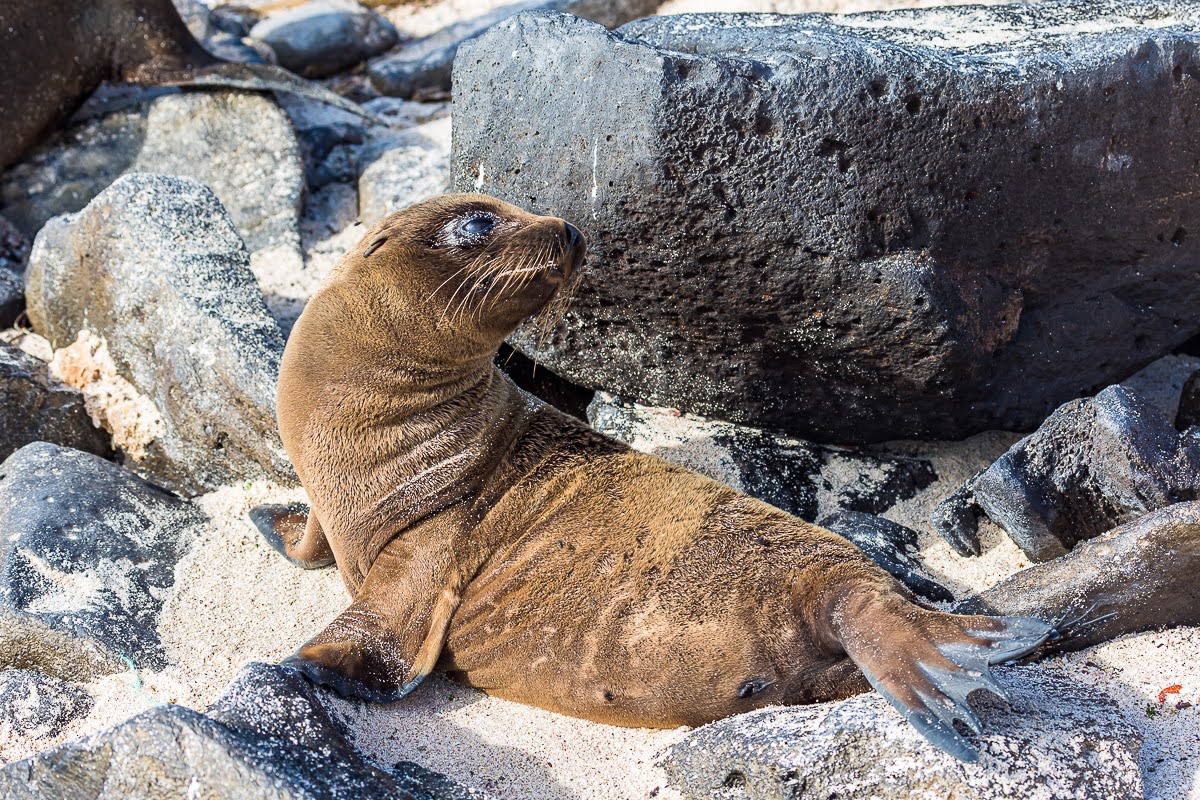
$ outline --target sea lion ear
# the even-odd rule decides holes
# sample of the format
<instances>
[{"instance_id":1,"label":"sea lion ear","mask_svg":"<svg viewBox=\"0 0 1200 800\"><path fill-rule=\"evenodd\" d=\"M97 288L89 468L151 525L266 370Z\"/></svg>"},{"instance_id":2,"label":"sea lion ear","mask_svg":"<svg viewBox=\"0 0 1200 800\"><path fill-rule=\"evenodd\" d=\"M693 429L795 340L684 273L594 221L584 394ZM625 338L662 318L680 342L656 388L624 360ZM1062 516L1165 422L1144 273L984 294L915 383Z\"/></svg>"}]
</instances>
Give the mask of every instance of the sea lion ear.
<instances>
[{"instance_id":1,"label":"sea lion ear","mask_svg":"<svg viewBox=\"0 0 1200 800\"><path fill-rule=\"evenodd\" d=\"M365 250L361 253L363 258L368 258L385 244L388 240L388 235L381 235L369 243Z\"/></svg>"}]
</instances>

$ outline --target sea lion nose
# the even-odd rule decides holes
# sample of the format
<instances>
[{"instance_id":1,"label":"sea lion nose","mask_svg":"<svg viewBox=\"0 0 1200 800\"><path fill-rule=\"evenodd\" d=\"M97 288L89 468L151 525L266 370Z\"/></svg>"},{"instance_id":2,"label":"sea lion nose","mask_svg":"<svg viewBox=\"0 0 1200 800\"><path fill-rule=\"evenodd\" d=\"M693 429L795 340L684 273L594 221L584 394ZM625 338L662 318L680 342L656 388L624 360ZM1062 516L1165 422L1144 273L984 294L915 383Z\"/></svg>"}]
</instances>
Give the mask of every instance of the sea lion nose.
<instances>
[{"instance_id":1,"label":"sea lion nose","mask_svg":"<svg viewBox=\"0 0 1200 800\"><path fill-rule=\"evenodd\" d=\"M567 235L567 244L571 250L576 250L582 247L584 243L583 237L580 231L574 226L569 223L564 222Z\"/></svg>"}]
</instances>

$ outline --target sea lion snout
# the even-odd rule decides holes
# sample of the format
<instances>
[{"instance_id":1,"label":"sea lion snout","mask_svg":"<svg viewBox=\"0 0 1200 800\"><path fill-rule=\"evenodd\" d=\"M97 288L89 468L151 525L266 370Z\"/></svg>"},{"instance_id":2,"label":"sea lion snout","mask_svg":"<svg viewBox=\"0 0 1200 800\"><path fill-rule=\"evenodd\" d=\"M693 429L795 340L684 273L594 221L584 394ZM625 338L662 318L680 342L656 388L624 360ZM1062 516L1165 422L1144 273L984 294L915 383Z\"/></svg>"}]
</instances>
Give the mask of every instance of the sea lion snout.
<instances>
[{"instance_id":1,"label":"sea lion snout","mask_svg":"<svg viewBox=\"0 0 1200 800\"><path fill-rule=\"evenodd\" d=\"M586 244L582 233L571 223L563 221L565 232L567 252L557 267L564 279L569 279L573 273L583 262L586 252Z\"/></svg>"}]
</instances>

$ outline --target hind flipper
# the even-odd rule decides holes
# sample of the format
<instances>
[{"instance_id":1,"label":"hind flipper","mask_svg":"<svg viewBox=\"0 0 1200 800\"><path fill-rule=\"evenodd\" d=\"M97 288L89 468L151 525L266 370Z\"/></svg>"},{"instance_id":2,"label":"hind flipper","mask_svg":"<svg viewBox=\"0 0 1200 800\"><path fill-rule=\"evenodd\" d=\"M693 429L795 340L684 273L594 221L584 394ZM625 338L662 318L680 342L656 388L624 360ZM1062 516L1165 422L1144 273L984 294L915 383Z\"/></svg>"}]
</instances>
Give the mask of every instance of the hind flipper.
<instances>
[{"instance_id":1,"label":"hind flipper","mask_svg":"<svg viewBox=\"0 0 1200 800\"><path fill-rule=\"evenodd\" d=\"M305 569L318 569L333 565L336 561L319 522L306 505L297 503L288 505L266 505L251 509L248 516L270 546L292 563Z\"/></svg>"},{"instance_id":2,"label":"hind flipper","mask_svg":"<svg viewBox=\"0 0 1200 800\"><path fill-rule=\"evenodd\" d=\"M1004 699L1004 694L990 674L990 666L1020 658L1040 646L1051 634L1051 626L1039 620L1023 617L958 616L919 608L893 594L848 601L838 614L835 629L840 643L874 688L931 743L960 760L973 763L979 757L975 749L955 727L956 720L977 734L982 730L967 697L980 688Z\"/></svg>"}]
</instances>

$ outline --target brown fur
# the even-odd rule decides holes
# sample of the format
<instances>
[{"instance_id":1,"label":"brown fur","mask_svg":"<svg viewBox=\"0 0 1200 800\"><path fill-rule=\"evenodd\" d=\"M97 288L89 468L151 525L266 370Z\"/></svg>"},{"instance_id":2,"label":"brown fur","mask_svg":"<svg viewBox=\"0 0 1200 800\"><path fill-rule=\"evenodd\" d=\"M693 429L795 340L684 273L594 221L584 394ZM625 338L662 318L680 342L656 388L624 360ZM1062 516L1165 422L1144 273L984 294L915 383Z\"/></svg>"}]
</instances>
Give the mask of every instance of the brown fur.
<instances>
[{"instance_id":1,"label":"brown fur","mask_svg":"<svg viewBox=\"0 0 1200 800\"><path fill-rule=\"evenodd\" d=\"M279 430L312 502L308 529L287 554L314 561L331 551L354 600L348 611L288 661L315 680L364 698L397 697L436 665L458 680L503 697L609 723L646 726L693 725L763 705L836 699L870 688L855 662L868 665L895 696L945 698L919 664L957 670L936 645L991 647L1004 622L987 617L958 617L917 607L901 587L846 540L695 473L632 450L523 392L491 364L494 351L520 320L544 307L565 280L549 270L521 273L524 284L477 288L479 274L497 259L510 266L556 264L569 277L583 254L566 246L564 224L476 194L431 200L385 219L342 262L296 323L285 353L279 384ZM483 249L446 246L439 236L472 209L484 209L503 221Z\"/></svg>"}]
</instances>

